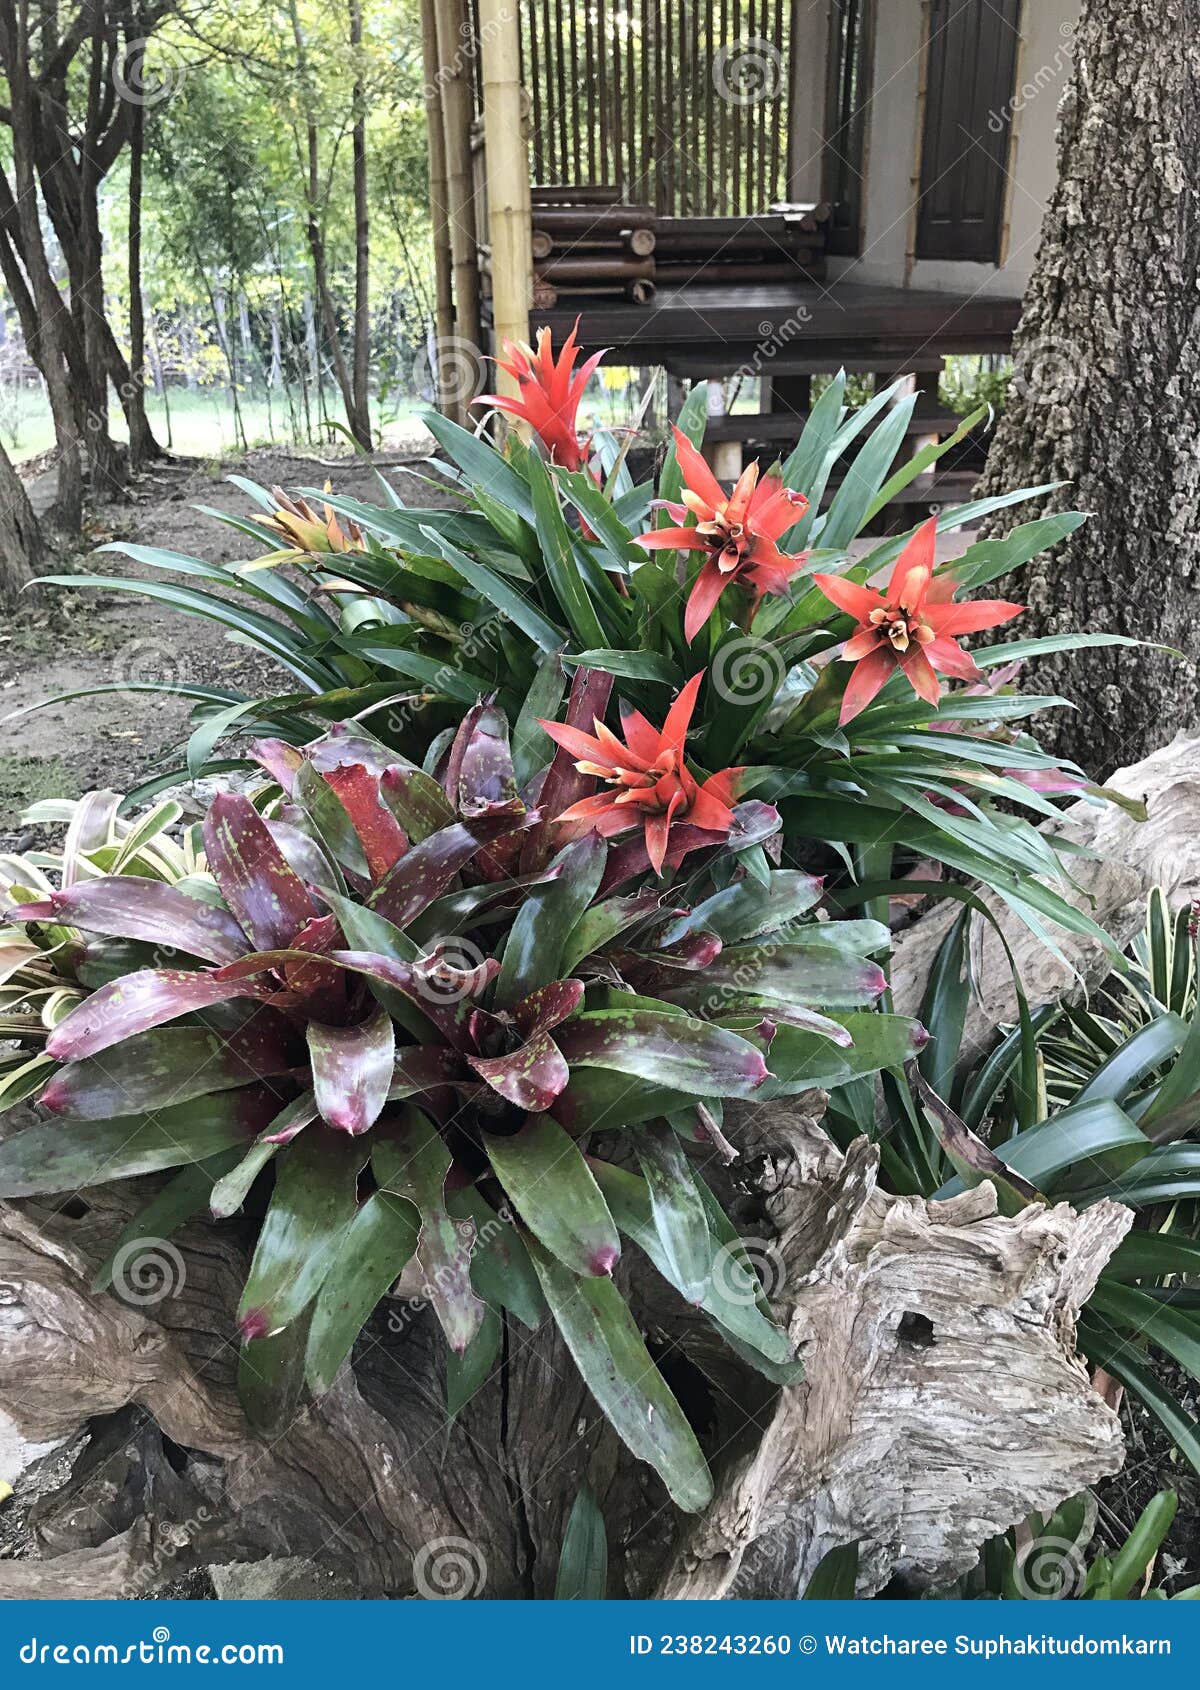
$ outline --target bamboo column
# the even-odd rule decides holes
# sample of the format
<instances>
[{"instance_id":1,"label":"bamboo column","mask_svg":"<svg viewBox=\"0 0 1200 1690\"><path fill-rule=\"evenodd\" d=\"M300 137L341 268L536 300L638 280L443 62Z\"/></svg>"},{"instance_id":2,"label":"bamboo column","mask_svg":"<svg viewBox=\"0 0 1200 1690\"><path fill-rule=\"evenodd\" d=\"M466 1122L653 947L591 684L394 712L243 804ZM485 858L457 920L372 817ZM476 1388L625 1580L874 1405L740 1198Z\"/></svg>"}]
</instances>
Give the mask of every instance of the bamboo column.
<instances>
[{"instance_id":1,"label":"bamboo column","mask_svg":"<svg viewBox=\"0 0 1200 1690\"><path fill-rule=\"evenodd\" d=\"M482 361L471 356L471 349L481 352L480 296L474 187L470 135L473 113L468 73L471 60L471 26L465 0L433 0L436 25L438 68L436 77L442 108L446 179L446 208L449 230L455 312L455 334L462 345L445 349L445 362L450 365L456 401L464 409L479 387L471 372L482 372Z\"/></svg>"},{"instance_id":2,"label":"bamboo column","mask_svg":"<svg viewBox=\"0 0 1200 1690\"><path fill-rule=\"evenodd\" d=\"M530 179L522 99L519 10L512 0L479 0L479 13L488 212L491 255L494 339L498 348L502 341L529 342L529 312L533 283ZM501 374L501 390L516 393L516 386L508 376Z\"/></svg>"},{"instance_id":3,"label":"bamboo column","mask_svg":"<svg viewBox=\"0 0 1200 1690\"><path fill-rule=\"evenodd\" d=\"M438 348L437 365L438 409L456 421L462 408L455 402L451 378L454 361L447 355L454 335L454 316L451 249L447 205L446 155L443 108L439 70L435 0L421 0L422 37L429 158L429 193L435 277L435 335Z\"/></svg>"}]
</instances>

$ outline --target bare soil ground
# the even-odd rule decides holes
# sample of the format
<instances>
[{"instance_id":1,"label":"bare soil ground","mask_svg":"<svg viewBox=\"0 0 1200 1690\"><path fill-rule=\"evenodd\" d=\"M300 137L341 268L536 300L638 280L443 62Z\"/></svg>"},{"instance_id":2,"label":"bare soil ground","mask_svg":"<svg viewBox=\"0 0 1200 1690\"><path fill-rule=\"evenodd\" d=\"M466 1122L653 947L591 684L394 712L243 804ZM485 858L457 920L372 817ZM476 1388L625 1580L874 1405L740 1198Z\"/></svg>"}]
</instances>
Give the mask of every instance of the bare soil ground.
<instances>
[{"instance_id":1,"label":"bare soil ground","mask_svg":"<svg viewBox=\"0 0 1200 1690\"><path fill-rule=\"evenodd\" d=\"M291 679L256 652L232 643L220 627L133 594L80 585L79 589L50 588L35 597L0 629L0 838L9 846L19 834L18 818L27 804L50 796L77 796L97 786L124 792L148 775L157 760L185 737L189 703L184 697L128 690L139 682L158 681L174 686L203 683L265 693L291 690ZM91 522L87 538L94 547L111 540L131 541L218 561L254 556L254 542L196 508L199 504L235 514L252 513L246 495L225 478L229 472L290 490L331 482L338 492L376 502L382 496L373 470L357 458L329 459L262 449L225 466L177 459L142 476L130 503L103 508ZM86 546L73 557L58 560L49 572L168 579L159 573L114 553L91 556ZM432 502L433 489L393 459L381 468L409 504ZM18 715L29 706L64 693L106 684L122 690ZM36 505L49 503L49 477L36 480L30 489Z\"/></svg>"}]
</instances>

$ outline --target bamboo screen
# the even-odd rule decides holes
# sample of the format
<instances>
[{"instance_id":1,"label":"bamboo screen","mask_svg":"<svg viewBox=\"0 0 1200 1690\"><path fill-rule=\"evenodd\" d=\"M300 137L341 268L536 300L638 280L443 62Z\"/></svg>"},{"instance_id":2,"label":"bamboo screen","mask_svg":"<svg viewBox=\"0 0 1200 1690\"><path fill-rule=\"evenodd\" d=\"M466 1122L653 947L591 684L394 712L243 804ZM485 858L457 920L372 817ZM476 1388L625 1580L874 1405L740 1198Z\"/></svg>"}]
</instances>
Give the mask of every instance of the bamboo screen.
<instances>
[{"instance_id":1,"label":"bamboo screen","mask_svg":"<svg viewBox=\"0 0 1200 1690\"><path fill-rule=\"evenodd\" d=\"M786 197L792 0L626 0L521 0L523 81L529 95L535 182L615 186L628 203L652 203L662 216L750 215Z\"/></svg>"}]
</instances>

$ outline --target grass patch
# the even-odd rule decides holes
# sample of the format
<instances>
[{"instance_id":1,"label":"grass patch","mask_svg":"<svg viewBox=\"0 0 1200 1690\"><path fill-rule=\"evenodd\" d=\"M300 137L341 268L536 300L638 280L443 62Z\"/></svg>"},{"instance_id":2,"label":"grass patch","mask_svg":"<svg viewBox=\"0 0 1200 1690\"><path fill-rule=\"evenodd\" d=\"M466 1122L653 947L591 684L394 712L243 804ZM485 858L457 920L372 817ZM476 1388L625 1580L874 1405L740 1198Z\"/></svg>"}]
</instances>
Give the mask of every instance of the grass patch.
<instances>
[{"instance_id":1,"label":"grass patch","mask_svg":"<svg viewBox=\"0 0 1200 1690\"><path fill-rule=\"evenodd\" d=\"M33 804L52 798L72 798L80 796L78 783L64 762L58 757L44 758L14 752L0 754L0 828L7 830L15 828L23 811Z\"/></svg>"}]
</instances>

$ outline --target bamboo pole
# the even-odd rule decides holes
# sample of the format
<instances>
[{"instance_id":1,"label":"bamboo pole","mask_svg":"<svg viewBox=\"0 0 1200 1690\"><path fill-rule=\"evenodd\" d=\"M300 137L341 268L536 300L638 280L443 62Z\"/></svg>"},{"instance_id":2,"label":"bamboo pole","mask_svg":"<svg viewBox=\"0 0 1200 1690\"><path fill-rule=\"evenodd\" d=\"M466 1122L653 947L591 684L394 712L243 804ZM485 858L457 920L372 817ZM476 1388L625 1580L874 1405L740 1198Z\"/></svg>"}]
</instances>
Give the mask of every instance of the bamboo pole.
<instances>
[{"instance_id":1,"label":"bamboo pole","mask_svg":"<svg viewBox=\"0 0 1200 1690\"><path fill-rule=\"evenodd\" d=\"M463 411L478 388L471 371L482 371L480 292L471 141L472 107L468 54L470 38L467 8L462 0L434 0L438 64L436 76L442 107L446 173L446 206L449 228L455 312L455 333L459 345L444 349L458 407Z\"/></svg>"},{"instance_id":2,"label":"bamboo pole","mask_svg":"<svg viewBox=\"0 0 1200 1690\"><path fill-rule=\"evenodd\" d=\"M421 0L422 39L429 160L429 184L435 280L435 336L440 351L437 361L438 409L456 421L454 413L460 409L454 402L450 378L451 360L441 354L453 341L454 317L451 250L447 204L446 152L438 57L435 0Z\"/></svg>"},{"instance_id":3,"label":"bamboo pole","mask_svg":"<svg viewBox=\"0 0 1200 1690\"><path fill-rule=\"evenodd\" d=\"M529 339L529 312L533 286L530 174L523 122L518 11L509 0L479 0L479 16L494 332L497 347L504 339L526 344ZM515 393L515 384L502 372L501 391Z\"/></svg>"}]
</instances>

